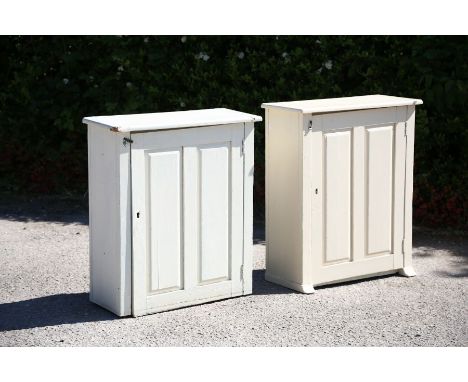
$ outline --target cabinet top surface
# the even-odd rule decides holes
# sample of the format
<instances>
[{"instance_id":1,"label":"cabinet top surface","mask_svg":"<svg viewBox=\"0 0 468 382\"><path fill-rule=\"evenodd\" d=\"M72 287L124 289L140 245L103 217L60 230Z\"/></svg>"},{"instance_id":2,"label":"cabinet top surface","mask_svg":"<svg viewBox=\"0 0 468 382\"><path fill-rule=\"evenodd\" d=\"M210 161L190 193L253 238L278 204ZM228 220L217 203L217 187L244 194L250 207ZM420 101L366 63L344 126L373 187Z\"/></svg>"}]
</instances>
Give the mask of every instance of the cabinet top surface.
<instances>
[{"instance_id":1,"label":"cabinet top surface","mask_svg":"<svg viewBox=\"0 0 468 382\"><path fill-rule=\"evenodd\" d=\"M234 123L255 122L262 121L262 117L224 108L217 108L215 109L209 109L169 112L104 116L95 116L83 118L83 123L87 124L91 123L117 131L122 132L149 131L204 126L229 124Z\"/></svg>"},{"instance_id":2,"label":"cabinet top surface","mask_svg":"<svg viewBox=\"0 0 468 382\"><path fill-rule=\"evenodd\" d=\"M288 109L294 111L305 113L324 113L344 111L367 109L391 107L414 105L419 105L423 103L421 99L415 99L382 95L365 95L367 96L362 96L335 98L296 101L267 103L263 103L261 108L273 108Z\"/></svg>"}]
</instances>

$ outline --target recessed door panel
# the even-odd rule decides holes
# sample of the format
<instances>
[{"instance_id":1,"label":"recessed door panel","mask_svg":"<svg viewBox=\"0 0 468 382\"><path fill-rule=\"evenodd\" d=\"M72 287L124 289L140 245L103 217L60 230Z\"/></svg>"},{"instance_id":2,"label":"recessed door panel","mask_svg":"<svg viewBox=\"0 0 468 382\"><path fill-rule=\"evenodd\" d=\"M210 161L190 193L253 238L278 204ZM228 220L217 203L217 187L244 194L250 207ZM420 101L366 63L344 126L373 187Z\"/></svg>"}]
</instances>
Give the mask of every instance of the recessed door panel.
<instances>
[{"instance_id":1,"label":"recessed door panel","mask_svg":"<svg viewBox=\"0 0 468 382\"><path fill-rule=\"evenodd\" d=\"M229 277L229 248L230 238L229 227L230 205L229 186L230 162L230 146L228 142L214 144L199 147L200 169L200 190L200 254L200 282L207 282Z\"/></svg>"},{"instance_id":2,"label":"recessed door panel","mask_svg":"<svg viewBox=\"0 0 468 382\"><path fill-rule=\"evenodd\" d=\"M352 142L350 130L325 134L324 147L325 156L324 161L325 195L324 201L325 233L325 263L333 262L350 259L351 253L351 146Z\"/></svg>"},{"instance_id":3,"label":"recessed door panel","mask_svg":"<svg viewBox=\"0 0 468 382\"><path fill-rule=\"evenodd\" d=\"M367 254L372 255L391 252L392 230L392 203L393 181L393 126L386 126L367 129L367 202L368 206L367 211L368 245Z\"/></svg>"},{"instance_id":4,"label":"recessed door panel","mask_svg":"<svg viewBox=\"0 0 468 382\"><path fill-rule=\"evenodd\" d=\"M149 290L154 291L163 290L168 288L181 289L181 159L181 149L160 152L148 152L147 159L149 194L148 202L150 211L148 224L149 236L149 264L148 268L150 281Z\"/></svg>"}]
</instances>

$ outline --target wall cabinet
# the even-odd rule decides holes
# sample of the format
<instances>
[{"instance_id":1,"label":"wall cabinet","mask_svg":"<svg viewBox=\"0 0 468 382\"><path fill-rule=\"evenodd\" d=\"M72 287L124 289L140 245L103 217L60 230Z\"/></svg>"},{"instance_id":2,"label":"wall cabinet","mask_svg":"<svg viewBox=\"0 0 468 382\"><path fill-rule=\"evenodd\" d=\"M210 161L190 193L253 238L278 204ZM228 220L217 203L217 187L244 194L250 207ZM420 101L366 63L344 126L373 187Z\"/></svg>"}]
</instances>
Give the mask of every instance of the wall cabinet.
<instances>
[{"instance_id":1,"label":"wall cabinet","mask_svg":"<svg viewBox=\"0 0 468 382\"><path fill-rule=\"evenodd\" d=\"M412 240L412 193L415 105L422 104L421 100L379 95L273 103L265 103L266 121L266 279L305 293L313 292L314 286L393 272L399 272L407 276L414 275L411 256Z\"/></svg>"},{"instance_id":2,"label":"wall cabinet","mask_svg":"<svg viewBox=\"0 0 468 382\"><path fill-rule=\"evenodd\" d=\"M88 125L89 163L90 236L90 300L121 316L130 315L136 316L251 293L252 285L252 207L254 144L254 122L261 121L261 117L226 109L213 109L181 112L89 117L82 121Z\"/></svg>"}]
</instances>

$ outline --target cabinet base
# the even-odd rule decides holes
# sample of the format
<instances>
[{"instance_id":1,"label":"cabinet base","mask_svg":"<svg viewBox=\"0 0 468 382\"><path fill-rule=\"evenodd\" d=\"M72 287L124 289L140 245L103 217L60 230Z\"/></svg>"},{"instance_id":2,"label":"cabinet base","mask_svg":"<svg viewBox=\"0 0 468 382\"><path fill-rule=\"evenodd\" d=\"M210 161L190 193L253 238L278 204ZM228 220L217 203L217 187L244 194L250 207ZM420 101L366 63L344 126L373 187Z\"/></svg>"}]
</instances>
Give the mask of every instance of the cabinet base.
<instances>
[{"instance_id":1,"label":"cabinet base","mask_svg":"<svg viewBox=\"0 0 468 382\"><path fill-rule=\"evenodd\" d=\"M399 274L406 277L412 277L416 276L416 272L415 272L413 267L412 266L408 266L403 268L398 271Z\"/></svg>"},{"instance_id":2,"label":"cabinet base","mask_svg":"<svg viewBox=\"0 0 468 382\"><path fill-rule=\"evenodd\" d=\"M111 312L117 316L119 317L123 317L130 316L131 314L129 305L128 307L120 306L112 306L100 300L95 299L92 295L93 294L90 294L89 299L89 301Z\"/></svg>"},{"instance_id":3,"label":"cabinet base","mask_svg":"<svg viewBox=\"0 0 468 382\"><path fill-rule=\"evenodd\" d=\"M313 293L315 291L314 287L344 283L346 282L364 279L381 276L398 273L399 274L406 277L412 277L416 276L413 266L409 266L396 270L391 270L356 276L325 282L312 284L300 284L292 281L286 280L280 277L267 273L265 273L265 279L273 283L278 284L283 286L306 294Z\"/></svg>"},{"instance_id":4,"label":"cabinet base","mask_svg":"<svg viewBox=\"0 0 468 382\"><path fill-rule=\"evenodd\" d=\"M245 291L236 293L219 295L210 297L193 300L183 301L171 304L156 306L139 311L133 311L132 314L133 317L137 317L147 315L169 311L177 309L186 308L193 306L200 305L207 303L225 300L238 297L245 296L251 294L251 292Z\"/></svg>"},{"instance_id":5,"label":"cabinet base","mask_svg":"<svg viewBox=\"0 0 468 382\"><path fill-rule=\"evenodd\" d=\"M288 288L291 289L307 294L314 293L315 290L312 284L301 284L287 280L281 278L270 274L269 273L265 273L265 279L270 282L278 284Z\"/></svg>"}]
</instances>

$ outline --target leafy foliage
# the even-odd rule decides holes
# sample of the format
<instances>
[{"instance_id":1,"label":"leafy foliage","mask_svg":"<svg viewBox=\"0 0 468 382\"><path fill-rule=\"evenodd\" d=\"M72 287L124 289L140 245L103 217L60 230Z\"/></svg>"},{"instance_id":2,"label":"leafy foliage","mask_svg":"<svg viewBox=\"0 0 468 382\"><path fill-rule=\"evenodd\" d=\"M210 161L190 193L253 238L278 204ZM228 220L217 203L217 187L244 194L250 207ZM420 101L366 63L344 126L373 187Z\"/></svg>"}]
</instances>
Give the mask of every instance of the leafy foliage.
<instances>
[{"instance_id":1,"label":"leafy foliage","mask_svg":"<svg viewBox=\"0 0 468 382\"><path fill-rule=\"evenodd\" d=\"M5 36L0 38L0 188L7 192L22 193L85 192L87 185L87 154L86 131L80 120L85 116L225 107L262 115L261 102L372 94L376 93L424 99L424 104L417 109L414 218L419 224L468 228L467 192L468 114L468 37L406 37L358 36L350 37L322 36L216 37L176 36L41 37ZM255 194L257 213L262 214L264 190L264 126L259 124L256 130L256 163Z\"/></svg>"}]
</instances>

